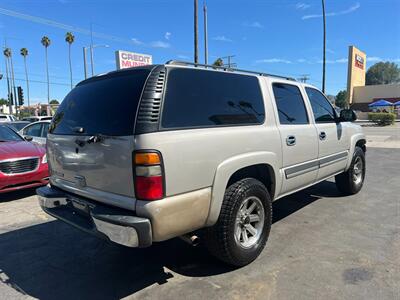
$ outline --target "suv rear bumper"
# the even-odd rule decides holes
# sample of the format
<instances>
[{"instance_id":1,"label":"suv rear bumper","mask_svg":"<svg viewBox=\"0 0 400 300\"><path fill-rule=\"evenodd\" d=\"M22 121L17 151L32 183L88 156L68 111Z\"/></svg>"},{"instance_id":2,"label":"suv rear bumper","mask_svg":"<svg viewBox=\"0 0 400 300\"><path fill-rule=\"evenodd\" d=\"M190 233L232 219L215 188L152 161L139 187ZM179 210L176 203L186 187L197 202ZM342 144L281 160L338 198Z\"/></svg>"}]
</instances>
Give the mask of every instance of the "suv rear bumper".
<instances>
[{"instance_id":1,"label":"suv rear bumper","mask_svg":"<svg viewBox=\"0 0 400 300\"><path fill-rule=\"evenodd\" d=\"M152 245L152 232L150 219L137 217L133 212L100 204L91 200L67 193L57 188L48 186L37 189L37 193L40 205L44 211L50 215L79 229L96 236L128 247L146 247Z\"/></svg>"}]
</instances>

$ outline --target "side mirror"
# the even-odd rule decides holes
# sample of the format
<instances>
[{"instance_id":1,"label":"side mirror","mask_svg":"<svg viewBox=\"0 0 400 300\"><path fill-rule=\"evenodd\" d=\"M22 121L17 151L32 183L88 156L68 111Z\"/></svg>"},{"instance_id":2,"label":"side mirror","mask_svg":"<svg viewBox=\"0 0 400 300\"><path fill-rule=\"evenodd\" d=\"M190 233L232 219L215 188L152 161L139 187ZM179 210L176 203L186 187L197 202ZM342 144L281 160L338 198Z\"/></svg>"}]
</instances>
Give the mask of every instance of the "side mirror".
<instances>
[{"instance_id":1,"label":"side mirror","mask_svg":"<svg viewBox=\"0 0 400 300\"><path fill-rule=\"evenodd\" d=\"M353 109L344 109L340 111L340 121L345 122L352 122L356 120L357 120L357 116Z\"/></svg>"},{"instance_id":2,"label":"side mirror","mask_svg":"<svg viewBox=\"0 0 400 300\"><path fill-rule=\"evenodd\" d=\"M28 135L29 136L25 136L24 139L29 142L31 142L33 139L33 137Z\"/></svg>"}]
</instances>

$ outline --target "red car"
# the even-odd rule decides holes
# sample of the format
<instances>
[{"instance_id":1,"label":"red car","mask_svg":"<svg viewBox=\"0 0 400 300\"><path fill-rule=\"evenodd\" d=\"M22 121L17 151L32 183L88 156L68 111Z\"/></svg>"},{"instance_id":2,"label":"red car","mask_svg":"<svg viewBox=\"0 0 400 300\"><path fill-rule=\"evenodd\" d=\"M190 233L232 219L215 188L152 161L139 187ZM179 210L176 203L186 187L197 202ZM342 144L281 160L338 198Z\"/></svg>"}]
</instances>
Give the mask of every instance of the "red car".
<instances>
[{"instance_id":1,"label":"red car","mask_svg":"<svg viewBox=\"0 0 400 300\"><path fill-rule=\"evenodd\" d=\"M46 152L45 149L33 143L31 143L25 140L12 129L5 125L0 125L0 193L39 186L48 184L49 176Z\"/></svg>"}]
</instances>

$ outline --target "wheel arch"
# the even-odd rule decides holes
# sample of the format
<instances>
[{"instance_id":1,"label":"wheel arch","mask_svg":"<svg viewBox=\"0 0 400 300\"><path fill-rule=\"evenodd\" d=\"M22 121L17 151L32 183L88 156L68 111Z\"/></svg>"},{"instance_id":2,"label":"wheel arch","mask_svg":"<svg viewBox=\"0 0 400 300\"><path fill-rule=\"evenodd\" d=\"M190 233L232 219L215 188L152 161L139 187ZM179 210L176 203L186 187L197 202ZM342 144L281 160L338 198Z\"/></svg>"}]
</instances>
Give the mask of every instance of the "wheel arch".
<instances>
[{"instance_id":1,"label":"wheel arch","mask_svg":"<svg viewBox=\"0 0 400 300\"><path fill-rule=\"evenodd\" d=\"M259 180L265 185L270 193L272 200L282 184L278 169L279 157L274 153L260 151L238 155L230 158L222 162L217 168L215 174L212 188L211 203L206 225L211 227L218 219L222 204L226 188L232 183L247 177L251 177Z\"/></svg>"},{"instance_id":2,"label":"wheel arch","mask_svg":"<svg viewBox=\"0 0 400 300\"><path fill-rule=\"evenodd\" d=\"M349 153L347 165L345 171L346 169L347 171L351 164L356 146L359 146L364 152L365 154L366 150L366 138L364 134L363 133L360 133L353 135L351 138Z\"/></svg>"}]
</instances>

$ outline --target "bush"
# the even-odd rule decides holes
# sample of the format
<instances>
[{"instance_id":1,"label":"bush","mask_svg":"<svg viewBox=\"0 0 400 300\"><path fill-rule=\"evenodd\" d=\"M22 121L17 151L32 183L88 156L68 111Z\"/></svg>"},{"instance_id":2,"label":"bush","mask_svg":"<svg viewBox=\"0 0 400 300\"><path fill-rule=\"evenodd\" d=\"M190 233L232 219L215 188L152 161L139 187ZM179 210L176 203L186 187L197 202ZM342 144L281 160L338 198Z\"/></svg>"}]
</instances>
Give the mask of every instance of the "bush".
<instances>
[{"instance_id":1,"label":"bush","mask_svg":"<svg viewBox=\"0 0 400 300\"><path fill-rule=\"evenodd\" d=\"M368 113L368 119L373 122L377 124L382 126L394 124L396 116L394 113Z\"/></svg>"}]
</instances>

